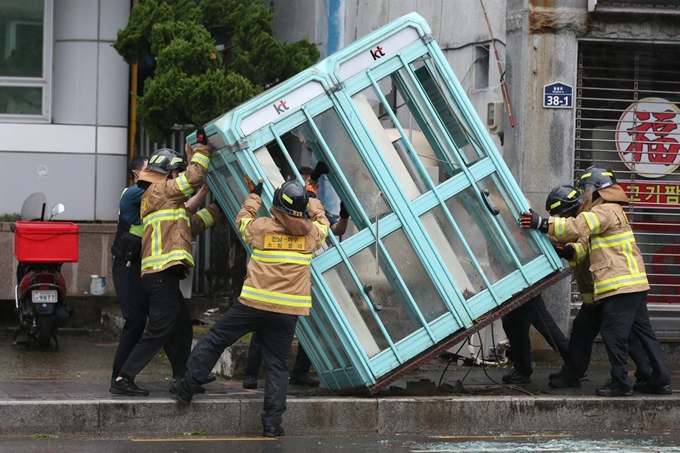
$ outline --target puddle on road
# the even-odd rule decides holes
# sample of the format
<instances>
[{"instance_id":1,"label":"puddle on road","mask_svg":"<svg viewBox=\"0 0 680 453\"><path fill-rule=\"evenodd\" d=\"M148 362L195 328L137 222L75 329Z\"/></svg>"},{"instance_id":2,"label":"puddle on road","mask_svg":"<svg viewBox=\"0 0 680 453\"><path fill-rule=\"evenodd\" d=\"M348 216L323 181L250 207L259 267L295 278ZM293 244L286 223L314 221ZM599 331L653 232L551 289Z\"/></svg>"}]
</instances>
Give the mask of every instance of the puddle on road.
<instances>
[{"instance_id":1,"label":"puddle on road","mask_svg":"<svg viewBox=\"0 0 680 453\"><path fill-rule=\"evenodd\" d=\"M518 453L605 453L671 453L680 452L680 447L674 442L670 442L666 439L647 436L645 440L625 439L580 439L574 438L552 439L542 439L528 438L524 440L508 440L500 437L493 440L457 441L433 442L414 446L409 450L413 453L503 453L509 452Z\"/></svg>"}]
</instances>

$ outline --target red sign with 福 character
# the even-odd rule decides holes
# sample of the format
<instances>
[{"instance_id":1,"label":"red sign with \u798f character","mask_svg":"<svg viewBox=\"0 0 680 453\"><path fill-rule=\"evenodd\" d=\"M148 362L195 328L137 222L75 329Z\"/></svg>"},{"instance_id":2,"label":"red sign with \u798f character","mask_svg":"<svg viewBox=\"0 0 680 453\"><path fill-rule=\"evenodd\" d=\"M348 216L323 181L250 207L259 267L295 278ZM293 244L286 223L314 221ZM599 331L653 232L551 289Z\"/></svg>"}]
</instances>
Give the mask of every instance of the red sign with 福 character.
<instances>
[{"instance_id":1,"label":"red sign with \u798f character","mask_svg":"<svg viewBox=\"0 0 680 453\"><path fill-rule=\"evenodd\" d=\"M629 196L635 207L644 207L680 209L680 181L631 181L619 180L618 182L623 189Z\"/></svg>"},{"instance_id":2,"label":"red sign with \u798f character","mask_svg":"<svg viewBox=\"0 0 680 453\"><path fill-rule=\"evenodd\" d=\"M661 178L673 172L680 164L680 109L674 104L663 98L646 98L630 105L622 114L617 125L616 134L616 146L622 161L631 171L647 178Z\"/></svg>"}]
</instances>

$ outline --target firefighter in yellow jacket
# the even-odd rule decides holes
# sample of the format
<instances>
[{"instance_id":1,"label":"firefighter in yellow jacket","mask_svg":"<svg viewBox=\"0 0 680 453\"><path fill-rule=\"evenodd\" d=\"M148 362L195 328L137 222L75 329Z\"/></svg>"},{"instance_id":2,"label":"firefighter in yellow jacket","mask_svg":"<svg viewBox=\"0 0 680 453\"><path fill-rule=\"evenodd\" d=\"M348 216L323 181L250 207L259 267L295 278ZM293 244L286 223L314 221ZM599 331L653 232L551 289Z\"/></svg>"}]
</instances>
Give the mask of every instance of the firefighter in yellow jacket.
<instances>
[{"instance_id":1,"label":"firefighter in yellow jacket","mask_svg":"<svg viewBox=\"0 0 680 453\"><path fill-rule=\"evenodd\" d=\"M629 349L627 340L631 332L637 336L649 358L653 373L645 386L648 393L667 394L671 392L670 376L662 357L661 348L652 329L645 300L649 286L641 254L636 244L633 232L621 205L629 202L610 169L594 166L585 170L578 180L578 186L584 201L583 211L574 218L561 218L551 217L544 219L534 212L523 212L519 221L523 228L533 228L551 235L561 243L575 242L582 237L588 237L588 253L591 263L589 268L592 275L594 302L603 304L600 332L611 363L611 379L601 388L597 389L596 394L600 396L630 396L633 392L633 386L628 375L628 361Z\"/></svg>"},{"instance_id":2,"label":"firefighter in yellow jacket","mask_svg":"<svg viewBox=\"0 0 680 453\"><path fill-rule=\"evenodd\" d=\"M180 154L173 150L165 148L157 151L150 157L147 168L141 172L137 185L146 190L142 197L140 211L143 224L141 273L142 286L149 305L149 319L143 336L131 352L112 386L121 393L130 396L147 396L149 391L138 387L133 381L136 376L164 346L173 369L173 377L179 379L184 373L186 362L191 350L192 328L191 318L180 289L180 280L186 278L194 264L192 253L192 238L212 226L221 215L219 207L214 203L194 214L187 213L184 202L204 183L212 151L210 145L198 144L192 152L189 146L186 151L191 154L189 166Z\"/></svg>"},{"instance_id":3,"label":"firefighter in yellow jacket","mask_svg":"<svg viewBox=\"0 0 680 453\"><path fill-rule=\"evenodd\" d=\"M573 243L555 246L557 252L560 257L566 259L573 272L573 278L577 285L582 302L581 306L572 323L572 328L569 340L569 355L559 373L550 374L549 386L553 388L581 387L580 378L584 376L590 364L593 343L599 333L602 322L603 303L594 303L594 288L592 275L590 271L590 258L588 254L588 237L582 237ZM580 212L583 200L578 190L572 186L564 185L553 188L546 201L546 209L553 217L575 217ZM652 371L649 360L636 335L632 331L628 338L629 354L636 366L634 391L644 391ZM550 237L551 241L556 242L555 238Z\"/></svg>"},{"instance_id":4,"label":"firefighter in yellow jacket","mask_svg":"<svg viewBox=\"0 0 680 453\"><path fill-rule=\"evenodd\" d=\"M283 436L282 416L286 409L286 398L288 383L288 361L298 316L308 316L312 305L310 267L313 253L323 245L329 230L329 222L325 216L325 209L317 199L310 199L304 187L296 179L284 183L275 190L270 212L274 217L256 217L261 205L262 181L251 190L236 218L236 224L243 239L253 250L247 269L247 276L238 300L196 345L190 355L184 380L173 384L173 391L181 403L188 404L214 366L224 349L249 332L256 332L260 340L267 373L264 392L264 411L261 417L264 437Z\"/></svg>"}]
</instances>

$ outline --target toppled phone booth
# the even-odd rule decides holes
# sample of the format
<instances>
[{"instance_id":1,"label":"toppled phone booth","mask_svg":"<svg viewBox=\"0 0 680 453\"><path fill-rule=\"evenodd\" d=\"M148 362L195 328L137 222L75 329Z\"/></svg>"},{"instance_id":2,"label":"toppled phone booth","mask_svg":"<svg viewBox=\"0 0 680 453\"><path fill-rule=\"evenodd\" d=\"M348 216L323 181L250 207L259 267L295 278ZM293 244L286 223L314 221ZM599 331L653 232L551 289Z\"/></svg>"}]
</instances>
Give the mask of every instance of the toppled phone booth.
<instances>
[{"instance_id":1,"label":"toppled phone booth","mask_svg":"<svg viewBox=\"0 0 680 453\"><path fill-rule=\"evenodd\" d=\"M299 168L325 162L331 171L320 179L319 197L333 218L339 213L341 201L350 216L349 226L343 237L329 236L326 246L312 258L312 316L299 318L297 334L325 386L330 389L355 389L374 393L536 294L565 274L561 261L544 235L518 228L518 214L529 206L507 167L423 19L414 12L396 20L204 126L215 152L209 169L208 183L232 225L248 190L247 180L265 179L262 215L268 215L274 189L289 178L302 178Z\"/></svg>"}]
</instances>

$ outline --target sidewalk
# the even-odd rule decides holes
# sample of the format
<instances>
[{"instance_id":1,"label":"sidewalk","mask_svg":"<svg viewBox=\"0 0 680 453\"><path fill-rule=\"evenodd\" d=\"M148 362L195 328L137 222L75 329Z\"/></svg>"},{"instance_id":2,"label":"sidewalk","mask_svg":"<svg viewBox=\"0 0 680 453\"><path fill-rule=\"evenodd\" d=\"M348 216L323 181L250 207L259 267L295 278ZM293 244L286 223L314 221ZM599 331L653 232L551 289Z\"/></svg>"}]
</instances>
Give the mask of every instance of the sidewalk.
<instances>
[{"instance_id":1,"label":"sidewalk","mask_svg":"<svg viewBox=\"0 0 680 453\"><path fill-rule=\"evenodd\" d=\"M618 398L599 398L594 393L608 378L609 370L606 363L593 363L579 389L552 389L548 387L548 374L557 371L558 363L537 363L530 384L512 388L499 385L508 367L458 366L453 362L442 378L443 389L437 388L447 361L435 359L373 397L340 395L322 388L289 387L288 412L284 416L284 426L289 434L394 434L476 435L508 433L522 434L583 432L664 431L675 430L680 416L680 393L664 396L640 395ZM125 436L181 436L188 432L206 430L208 435L257 436L261 435L262 379L257 390L243 390L240 380L221 379L208 385L206 394L196 396L189 407L179 406L168 391L170 370L166 360L158 357L137 377L137 383L151 392L148 397L136 398L109 394L110 366L116 344L94 343L85 346L82 340L63 337L60 351L43 352L22 350L4 343L0 347L0 428L3 435L70 434ZM680 365L670 363L674 385L680 385Z\"/></svg>"}]
</instances>

